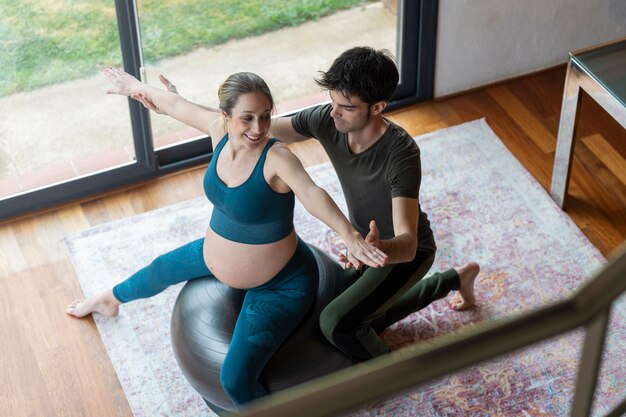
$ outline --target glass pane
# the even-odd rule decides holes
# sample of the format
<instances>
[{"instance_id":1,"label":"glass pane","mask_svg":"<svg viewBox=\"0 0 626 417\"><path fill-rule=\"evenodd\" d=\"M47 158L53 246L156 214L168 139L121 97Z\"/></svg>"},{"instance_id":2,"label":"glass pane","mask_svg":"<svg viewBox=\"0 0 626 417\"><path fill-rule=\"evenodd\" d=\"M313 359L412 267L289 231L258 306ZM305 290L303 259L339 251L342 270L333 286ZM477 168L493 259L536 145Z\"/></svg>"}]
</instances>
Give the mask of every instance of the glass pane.
<instances>
[{"instance_id":1,"label":"glass pane","mask_svg":"<svg viewBox=\"0 0 626 417\"><path fill-rule=\"evenodd\" d=\"M106 95L107 82L100 72L104 65L122 65L114 3L109 0L93 0L88 2L68 0L28 0L22 1L0 0L0 66L3 72L0 78L0 198L35 189L131 162L134 158L134 148L126 98Z\"/></svg>"},{"instance_id":2,"label":"glass pane","mask_svg":"<svg viewBox=\"0 0 626 417\"><path fill-rule=\"evenodd\" d=\"M626 106L626 40L620 42L586 51L573 57L601 84L620 101L622 105Z\"/></svg>"},{"instance_id":3,"label":"glass pane","mask_svg":"<svg viewBox=\"0 0 626 417\"><path fill-rule=\"evenodd\" d=\"M158 74L164 74L176 85L181 95L194 102L217 107L217 88L229 74L241 71L255 72L265 79L273 94L280 113L322 101L327 99L313 80L319 70L326 70L340 53L353 46L369 46L379 49L388 49L396 56L397 13L395 0L375 1L349 0L222 0L209 3L201 0L180 0L176 2L163 2L159 0L137 0L138 11L147 82L162 87L158 79ZM152 127L155 149L201 135L198 131L186 127L164 116L152 113Z\"/></svg>"}]
</instances>

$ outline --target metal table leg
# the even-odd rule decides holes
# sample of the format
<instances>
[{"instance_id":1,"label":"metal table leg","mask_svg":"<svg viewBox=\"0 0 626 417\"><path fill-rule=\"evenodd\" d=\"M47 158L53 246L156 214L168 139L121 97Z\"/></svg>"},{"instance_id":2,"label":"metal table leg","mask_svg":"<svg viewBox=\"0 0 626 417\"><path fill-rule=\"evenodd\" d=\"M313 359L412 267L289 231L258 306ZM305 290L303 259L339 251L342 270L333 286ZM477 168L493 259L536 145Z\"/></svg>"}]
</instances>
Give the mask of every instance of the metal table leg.
<instances>
[{"instance_id":1,"label":"metal table leg","mask_svg":"<svg viewBox=\"0 0 626 417\"><path fill-rule=\"evenodd\" d=\"M556 150L550 189L550 194L560 208L564 208L571 170L571 166L574 150L574 138L575 138L581 94L578 79L578 69L574 63L570 60L568 64L559 124Z\"/></svg>"}]
</instances>

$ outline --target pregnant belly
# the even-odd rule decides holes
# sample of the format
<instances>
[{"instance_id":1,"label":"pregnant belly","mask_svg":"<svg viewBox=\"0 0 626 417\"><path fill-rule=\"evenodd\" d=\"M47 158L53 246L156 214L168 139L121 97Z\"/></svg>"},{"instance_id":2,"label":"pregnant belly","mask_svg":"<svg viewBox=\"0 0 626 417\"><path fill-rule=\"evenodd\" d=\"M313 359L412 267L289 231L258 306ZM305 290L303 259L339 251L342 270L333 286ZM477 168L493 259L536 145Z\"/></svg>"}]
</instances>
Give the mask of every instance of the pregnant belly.
<instances>
[{"instance_id":1,"label":"pregnant belly","mask_svg":"<svg viewBox=\"0 0 626 417\"><path fill-rule=\"evenodd\" d=\"M297 238L294 230L288 236L278 241L267 244L246 244L232 241L224 238L208 228L205 238L203 252L205 261L208 267L218 280L234 288L253 288L268 282L285 266L294 253L297 245Z\"/></svg>"}]
</instances>

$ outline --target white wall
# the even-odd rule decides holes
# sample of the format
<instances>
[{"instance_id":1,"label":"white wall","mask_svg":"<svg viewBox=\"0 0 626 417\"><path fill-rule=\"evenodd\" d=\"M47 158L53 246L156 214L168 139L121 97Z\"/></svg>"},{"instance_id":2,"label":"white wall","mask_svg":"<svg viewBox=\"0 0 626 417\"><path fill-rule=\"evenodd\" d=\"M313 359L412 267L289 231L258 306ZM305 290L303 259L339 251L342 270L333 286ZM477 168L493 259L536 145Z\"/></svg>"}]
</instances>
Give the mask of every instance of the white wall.
<instances>
[{"instance_id":1,"label":"white wall","mask_svg":"<svg viewBox=\"0 0 626 417\"><path fill-rule=\"evenodd\" d=\"M439 0L439 13L435 81L435 96L439 97L539 70L567 62L568 52L611 40L626 37L626 0Z\"/></svg>"}]
</instances>

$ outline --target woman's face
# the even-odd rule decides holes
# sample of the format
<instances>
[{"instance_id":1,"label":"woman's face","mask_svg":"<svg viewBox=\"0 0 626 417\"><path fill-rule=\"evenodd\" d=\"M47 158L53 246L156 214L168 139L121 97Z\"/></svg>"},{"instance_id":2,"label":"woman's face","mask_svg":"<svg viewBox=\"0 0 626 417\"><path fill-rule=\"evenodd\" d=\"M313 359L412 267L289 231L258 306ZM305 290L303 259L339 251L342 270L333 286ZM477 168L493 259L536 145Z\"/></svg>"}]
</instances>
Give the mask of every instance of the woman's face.
<instances>
[{"instance_id":1,"label":"woman's face","mask_svg":"<svg viewBox=\"0 0 626 417\"><path fill-rule=\"evenodd\" d=\"M262 93L256 92L242 94L227 119L227 126L230 140L235 140L247 147L251 148L255 148L261 144L264 144L270 128L271 120L271 104L268 98Z\"/></svg>"}]
</instances>

